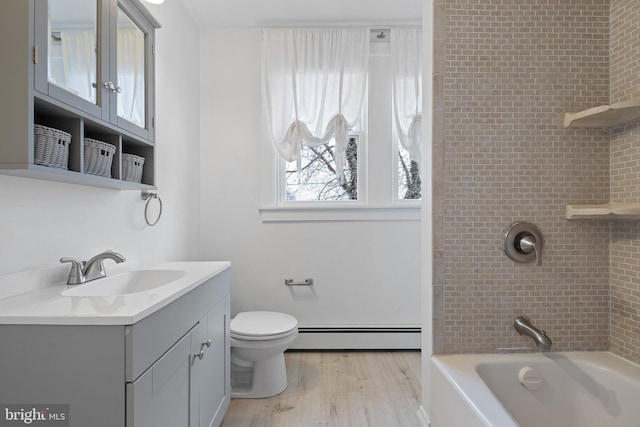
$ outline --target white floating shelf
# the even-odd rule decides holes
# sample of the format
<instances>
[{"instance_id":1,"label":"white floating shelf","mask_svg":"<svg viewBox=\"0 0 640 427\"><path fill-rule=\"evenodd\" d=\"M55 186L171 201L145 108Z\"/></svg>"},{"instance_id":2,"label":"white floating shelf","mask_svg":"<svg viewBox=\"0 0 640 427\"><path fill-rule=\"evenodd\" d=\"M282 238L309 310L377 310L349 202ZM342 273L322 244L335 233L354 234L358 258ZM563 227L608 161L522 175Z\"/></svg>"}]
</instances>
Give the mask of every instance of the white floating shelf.
<instances>
[{"instance_id":1,"label":"white floating shelf","mask_svg":"<svg viewBox=\"0 0 640 427\"><path fill-rule=\"evenodd\" d=\"M640 219L640 203L610 203L606 204L569 205L566 206L566 218L571 220L572 219Z\"/></svg>"},{"instance_id":2,"label":"white floating shelf","mask_svg":"<svg viewBox=\"0 0 640 427\"><path fill-rule=\"evenodd\" d=\"M603 105L575 113L565 113L564 120L564 127L606 128L619 126L635 120L640 119L640 100L629 101L621 102L610 105Z\"/></svg>"}]
</instances>

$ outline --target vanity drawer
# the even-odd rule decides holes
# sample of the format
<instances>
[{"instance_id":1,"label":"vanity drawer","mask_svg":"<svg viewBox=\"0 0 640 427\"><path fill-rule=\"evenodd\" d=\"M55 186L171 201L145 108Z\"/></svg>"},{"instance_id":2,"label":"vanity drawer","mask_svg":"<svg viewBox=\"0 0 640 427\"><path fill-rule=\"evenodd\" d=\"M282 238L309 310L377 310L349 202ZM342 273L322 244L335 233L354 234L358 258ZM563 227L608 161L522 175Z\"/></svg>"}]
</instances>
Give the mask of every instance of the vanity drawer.
<instances>
[{"instance_id":1,"label":"vanity drawer","mask_svg":"<svg viewBox=\"0 0 640 427\"><path fill-rule=\"evenodd\" d=\"M220 273L163 308L134 324L125 326L125 380L132 383L146 370L186 334L214 307L229 294L229 284L230 268Z\"/></svg>"}]
</instances>

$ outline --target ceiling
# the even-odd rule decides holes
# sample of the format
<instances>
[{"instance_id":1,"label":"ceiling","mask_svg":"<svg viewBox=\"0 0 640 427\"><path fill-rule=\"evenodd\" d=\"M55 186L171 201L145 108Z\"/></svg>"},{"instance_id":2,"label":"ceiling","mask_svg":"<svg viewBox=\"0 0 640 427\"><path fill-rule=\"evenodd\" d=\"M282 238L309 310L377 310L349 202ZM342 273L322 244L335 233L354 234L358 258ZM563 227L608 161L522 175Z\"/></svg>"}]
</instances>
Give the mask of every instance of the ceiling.
<instances>
[{"instance_id":1,"label":"ceiling","mask_svg":"<svg viewBox=\"0 0 640 427\"><path fill-rule=\"evenodd\" d=\"M247 27L311 25L382 25L386 26L406 24L417 24L421 22L422 10L422 0L182 0L193 19L199 27Z\"/></svg>"}]
</instances>

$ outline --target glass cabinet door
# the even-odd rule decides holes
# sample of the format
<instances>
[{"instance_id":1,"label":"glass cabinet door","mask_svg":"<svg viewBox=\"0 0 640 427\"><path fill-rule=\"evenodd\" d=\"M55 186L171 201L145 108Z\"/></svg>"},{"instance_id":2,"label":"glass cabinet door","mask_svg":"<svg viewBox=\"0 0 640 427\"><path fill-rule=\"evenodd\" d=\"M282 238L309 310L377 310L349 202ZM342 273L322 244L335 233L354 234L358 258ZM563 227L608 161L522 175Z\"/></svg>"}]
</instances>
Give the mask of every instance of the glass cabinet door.
<instances>
[{"instance_id":1,"label":"glass cabinet door","mask_svg":"<svg viewBox=\"0 0 640 427\"><path fill-rule=\"evenodd\" d=\"M112 49L112 61L115 54L115 64L111 63L111 72L116 75L114 80L117 84L115 91L115 109L112 105L112 115L115 114L116 120L112 121L120 127L145 138L152 139L151 124L151 112L149 107L152 103L152 84L151 80L153 76L152 63L153 30L137 12L135 8L128 7L128 2L124 0L118 3L116 20L115 49Z\"/></svg>"},{"instance_id":2,"label":"glass cabinet door","mask_svg":"<svg viewBox=\"0 0 640 427\"><path fill-rule=\"evenodd\" d=\"M99 118L105 118L108 114L105 103L109 101L102 96L102 79L107 73L107 68L103 67L105 51L108 47L102 42L103 28L107 24L108 12L101 0L49 0L45 2L36 2L36 29L35 34L38 51L35 74L35 89L41 92Z\"/></svg>"},{"instance_id":3,"label":"glass cabinet door","mask_svg":"<svg viewBox=\"0 0 640 427\"><path fill-rule=\"evenodd\" d=\"M134 124L144 128L146 124L146 89L145 78L146 74L145 63L145 44L146 38L143 32L119 6L118 8L117 31L117 115L122 118Z\"/></svg>"},{"instance_id":4,"label":"glass cabinet door","mask_svg":"<svg viewBox=\"0 0 640 427\"><path fill-rule=\"evenodd\" d=\"M48 16L48 81L92 103L96 104L97 70L97 3L93 1L73 0L49 0Z\"/></svg>"}]
</instances>

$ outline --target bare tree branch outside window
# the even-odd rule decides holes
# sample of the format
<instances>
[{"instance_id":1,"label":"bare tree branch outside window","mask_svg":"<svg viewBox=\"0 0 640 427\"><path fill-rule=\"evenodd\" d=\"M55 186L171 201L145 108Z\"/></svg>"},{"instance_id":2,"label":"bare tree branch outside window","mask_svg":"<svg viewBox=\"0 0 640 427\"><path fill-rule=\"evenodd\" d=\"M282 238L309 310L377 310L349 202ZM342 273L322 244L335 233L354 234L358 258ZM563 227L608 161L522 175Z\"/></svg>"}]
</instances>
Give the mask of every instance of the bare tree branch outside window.
<instances>
[{"instance_id":1,"label":"bare tree branch outside window","mask_svg":"<svg viewBox=\"0 0 640 427\"><path fill-rule=\"evenodd\" d=\"M398 190L399 197L403 199L421 199L421 182L419 166L417 162L410 159L408 152L401 148L398 152L399 163Z\"/></svg>"},{"instance_id":2,"label":"bare tree branch outside window","mask_svg":"<svg viewBox=\"0 0 640 427\"><path fill-rule=\"evenodd\" d=\"M286 164L286 201L329 201L358 200L358 136L352 136L349 140L346 153L346 163L344 173L345 178L344 182L340 182L337 175L335 161L335 141L316 147L305 146L301 151L301 167L298 171L295 161ZM408 152L401 148L398 152L398 175L397 180L398 194L401 199L421 199L421 185L420 172L418 163L410 159Z\"/></svg>"},{"instance_id":3,"label":"bare tree branch outside window","mask_svg":"<svg viewBox=\"0 0 640 427\"><path fill-rule=\"evenodd\" d=\"M323 145L316 147L305 146L301 151L301 167L298 172L295 161L286 164L286 200L291 201L319 201L358 200L358 185L357 181L358 171L358 137L350 137L346 152L346 163L344 173L345 178L344 182L340 182L337 175L335 163L335 141L333 140Z\"/></svg>"}]
</instances>

